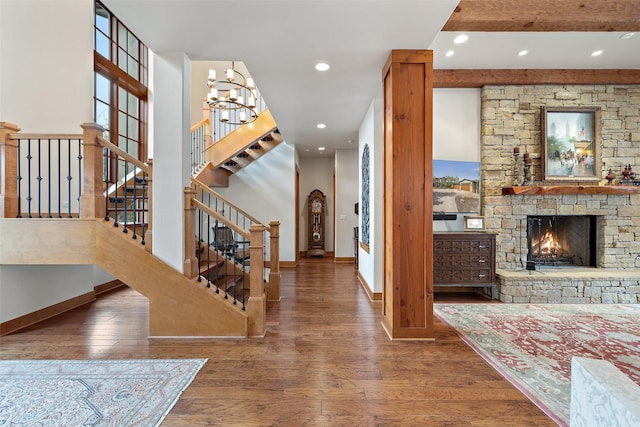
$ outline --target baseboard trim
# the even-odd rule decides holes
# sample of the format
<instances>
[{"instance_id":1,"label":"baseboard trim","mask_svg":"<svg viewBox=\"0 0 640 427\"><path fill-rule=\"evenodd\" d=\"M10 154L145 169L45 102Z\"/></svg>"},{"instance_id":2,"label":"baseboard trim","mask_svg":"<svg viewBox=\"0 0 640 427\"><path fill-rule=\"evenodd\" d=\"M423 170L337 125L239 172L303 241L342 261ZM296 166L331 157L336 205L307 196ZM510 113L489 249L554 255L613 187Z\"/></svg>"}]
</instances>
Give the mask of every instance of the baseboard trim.
<instances>
[{"instance_id":1,"label":"baseboard trim","mask_svg":"<svg viewBox=\"0 0 640 427\"><path fill-rule=\"evenodd\" d=\"M294 268L297 266L297 262L295 261L280 261L280 268Z\"/></svg>"},{"instance_id":2,"label":"baseboard trim","mask_svg":"<svg viewBox=\"0 0 640 427\"><path fill-rule=\"evenodd\" d=\"M365 291L371 301L373 302L382 300L382 293L380 292L373 292L369 286L367 282L361 274L359 270L357 273L357 277L361 285Z\"/></svg>"},{"instance_id":3,"label":"baseboard trim","mask_svg":"<svg viewBox=\"0 0 640 427\"><path fill-rule=\"evenodd\" d=\"M117 279L112 281L98 285L94 287L94 291L96 296L112 290L126 285L124 283Z\"/></svg>"},{"instance_id":4,"label":"baseboard trim","mask_svg":"<svg viewBox=\"0 0 640 427\"><path fill-rule=\"evenodd\" d=\"M96 295L94 290L81 295L24 315L8 321L0 323L0 336L6 335L48 319L91 302L96 301Z\"/></svg>"},{"instance_id":5,"label":"baseboard trim","mask_svg":"<svg viewBox=\"0 0 640 427\"><path fill-rule=\"evenodd\" d=\"M335 263L354 264L355 264L355 257L335 257Z\"/></svg>"}]
</instances>

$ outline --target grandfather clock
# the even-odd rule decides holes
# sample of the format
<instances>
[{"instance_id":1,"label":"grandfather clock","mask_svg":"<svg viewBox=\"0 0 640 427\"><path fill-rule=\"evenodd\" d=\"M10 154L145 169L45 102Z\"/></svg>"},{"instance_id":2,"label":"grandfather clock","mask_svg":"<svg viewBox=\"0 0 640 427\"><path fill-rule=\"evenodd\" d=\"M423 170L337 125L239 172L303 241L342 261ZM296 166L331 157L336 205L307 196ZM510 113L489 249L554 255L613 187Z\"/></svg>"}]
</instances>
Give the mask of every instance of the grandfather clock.
<instances>
[{"instance_id":1,"label":"grandfather clock","mask_svg":"<svg viewBox=\"0 0 640 427\"><path fill-rule=\"evenodd\" d=\"M316 189L310 193L307 199L308 209L308 242L307 257L325 257L325 196L321 191Z\"/></svg>"}]
</instances>

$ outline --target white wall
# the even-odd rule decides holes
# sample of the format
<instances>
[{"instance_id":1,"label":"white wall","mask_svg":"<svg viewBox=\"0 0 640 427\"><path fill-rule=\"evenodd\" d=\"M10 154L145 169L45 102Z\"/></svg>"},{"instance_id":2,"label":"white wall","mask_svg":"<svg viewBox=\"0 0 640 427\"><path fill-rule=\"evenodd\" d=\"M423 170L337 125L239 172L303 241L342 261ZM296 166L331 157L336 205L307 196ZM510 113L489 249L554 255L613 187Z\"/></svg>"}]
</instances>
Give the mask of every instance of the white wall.
<instances>
[{"instance_id":1,"label":"white wall","mask_svg":"<svg viewBox=\"0 0 640 427\"><path fill-rule=\"evenodd\" d=\"M383 223L383 168L384 164L383 117L383 107L382 100L373 100L362 122L359 130L358 171L358 200L362 204L362 177L361 170L362 154L365 144L369 144L370 156L370 232L369 253L359 247L359 273L373 292L382 292L383 278L383 252L384 248ZM361 228L361 217L358 217L359 224Z\"/></svg>"},{"instance_id":2,"label":"white wall","mask_svg":"<svg viewBox=\"0 0 640 427\"><path fill-rule=\"evenodd\" d=\"M334 250L334 228L333 219L334 205L333 182L334 166L335 162L333 157L300 157L300 171L300 251L306 251L308 248L308 214L307 198L312 191L316 189L320 190L325 196L326 203L325 232L325 250L330 252Z\"/></svg>"},{"instance_id":3,"label":"white wall","mask_svg":"<svg viewBox=\"0 0 640 427\"><path fill-rule=\"evenodd\" d=\"M295 261L295 147L281 142L278 146L230 177L228 188L215 188L213 189L242 209L266 224L272 221L280 221L280 261Z\"/></svg>"},{"instance_id":4,"label":"white wall","mask_svg":"<svg viewBox=\"0 0 640 427\"><path fill-rule=\"evenodd\" d=\"M184 213L184 188L189 184L190 170L189 162L190 120L189 108L191 79L190 62L185 53L175 53L154 54L154 109L153 132L154 137L153 152L153 203L152 242L154 255L181 272L183 271Z\"/></svg>"},{"instance_id":5,"label":"white wall","mask_svg":"<svg viewBox=\"0 0 640 427\"><path fill-rule=\"evenodd\" d=\"M82 134L81 123L93 121L93 35L94 5L93 0L69 1L34 1L1 0L0 5L0 120L15 123L25 132L69 133ZM0 270L0 321L6 321L91 291L94 285L94 266L15 266L1 265Z\"/></svg>"},{"instance_id":6,"label":"white wall","mask_svg":"<svg viewBox=\"0 0 640 427\"><path fill-rule=\"evenodd\" d=\"M29 1L3 0L0 5L0 120L17 124L24 132L81 133L80 123L93 121L93 34L94 8L92 0L67 1L33 0Z\"/></svg>"},{"instance_id":7,"label":"white wall","mask_svg":"<svg viewBox=\"0 0 640 427\"><path fill-rule=\"evenodd\" d=\"M355 214L354 207L355 203L359 201L359 184L358 152L355 148L351 150L337 150L335 156L336 192L335 197L336 208L334 250L336 258L351 258L355 256L354 249L353 229L358 225L359 216Z\"/></svg>"}]
</instances>

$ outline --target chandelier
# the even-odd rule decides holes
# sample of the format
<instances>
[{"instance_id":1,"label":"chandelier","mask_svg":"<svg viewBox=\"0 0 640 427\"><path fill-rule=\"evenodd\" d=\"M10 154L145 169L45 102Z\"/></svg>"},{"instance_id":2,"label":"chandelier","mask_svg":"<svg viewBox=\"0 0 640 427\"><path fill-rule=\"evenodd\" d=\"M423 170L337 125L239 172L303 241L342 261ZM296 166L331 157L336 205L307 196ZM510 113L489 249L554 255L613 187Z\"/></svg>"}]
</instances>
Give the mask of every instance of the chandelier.
<instances>
[{"instance_id":1,"label":"chandelier","mask_svg":"<svg viewBox=\"0 0 640 427\"><path fill-rule=\"evenodd\" d=\"M258 116L256 109L257 92L254 82L252 78L247 78L235 69L235 64L233 61L231 67L224 70L225 79L217 80L216 70L210 69L208 74L207 85L210 90L207 96L207 102L212 110L218 110L218 117L221 122L238 125L250 123L256 120Z\"/></svg>"}]
</instances>

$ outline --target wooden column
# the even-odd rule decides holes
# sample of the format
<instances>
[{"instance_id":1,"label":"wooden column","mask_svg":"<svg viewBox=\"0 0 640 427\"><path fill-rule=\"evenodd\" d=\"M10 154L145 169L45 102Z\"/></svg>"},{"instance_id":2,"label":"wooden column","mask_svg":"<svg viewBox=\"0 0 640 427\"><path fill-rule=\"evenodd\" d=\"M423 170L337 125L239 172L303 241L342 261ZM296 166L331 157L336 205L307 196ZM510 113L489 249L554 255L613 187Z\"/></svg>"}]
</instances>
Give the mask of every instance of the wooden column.
<instances>
[{"instance_id":1,"label":"wooden column","mask_svg":"<svg viewBox=\"0 0 640 427\"><path fill-rule=\"evenodd\" d=\"M184 242L184 251L183 272L186 277L191 278L195 278L198 273L198 260L196 256L196 246L200 244L196 239L196 232L195 228L196 220L196 207L191 203L191 199L196 196L196 191L194 187L185 187L184 192L184 225L185 229ZM208 249L208 242L204 242L203 247Z\"/></svg>"},{"instance_id":2,"label":"wooden column","mask_svg":"<svg viewBox=\"0 0 640 427\"><path fill-rule=\"evenodd\" d=\"M264 260L264 235L265 227L262 225L252 225L250 228L250 260L251 264L250 275L250 294L246 309L248 316L248 333L249 337L262 336L266 335L266 299L264 283L264 274L263 270Z\"/></svg>"},{"instance_id":3,"label":"wooden column","mask_svg":"<svg viewBox=\"0 0 640 427\"><path fill-rule=\"evenodd\" d=\"M98 143L96 138L103 135L104 130L100 125L93 123L83 123L81 126L83 130L83 138L82 142L83 154L82 194L80 198L80 216L84 218L97 218L104 219L106 215L106 211L104 191L103 147Z\"/></svg>"},{"instance_id":4,"label":"wooden column","mask_svg":"<svg viewBox=\"0 0 640 427\"><path fill-rule=\"evenodd\" d=\"M391 339L433 339L433 282L432 171L432 110L433 52L425 50L392 50L383 71L384 99L384 271L383 326Z\"/></svg>"},{"instance_id":5,"label":"wooden column","mask_svg":"<svg viewBox=\"0 0 640 427\"><path fill-rule=\"evenodd\" d=\"M18 141L10 139L10 135L20 131L17 125L6 122L0 122L0 216L7 218L15 218L18 213L17 182L17 161L17 151Z\"/></svg>"},{"instance_id":6,"label":"wooden column","mask_svg":"<svg viewBox=\"0 0 640 427\"><path fill-rule=\"evenodd\" d=\"M279 254L279 231L280 221L273 221L269 223L270 229L270 261L269 284L268 301L280 301L280 277Z\"/></svg>"}]
</instances>

